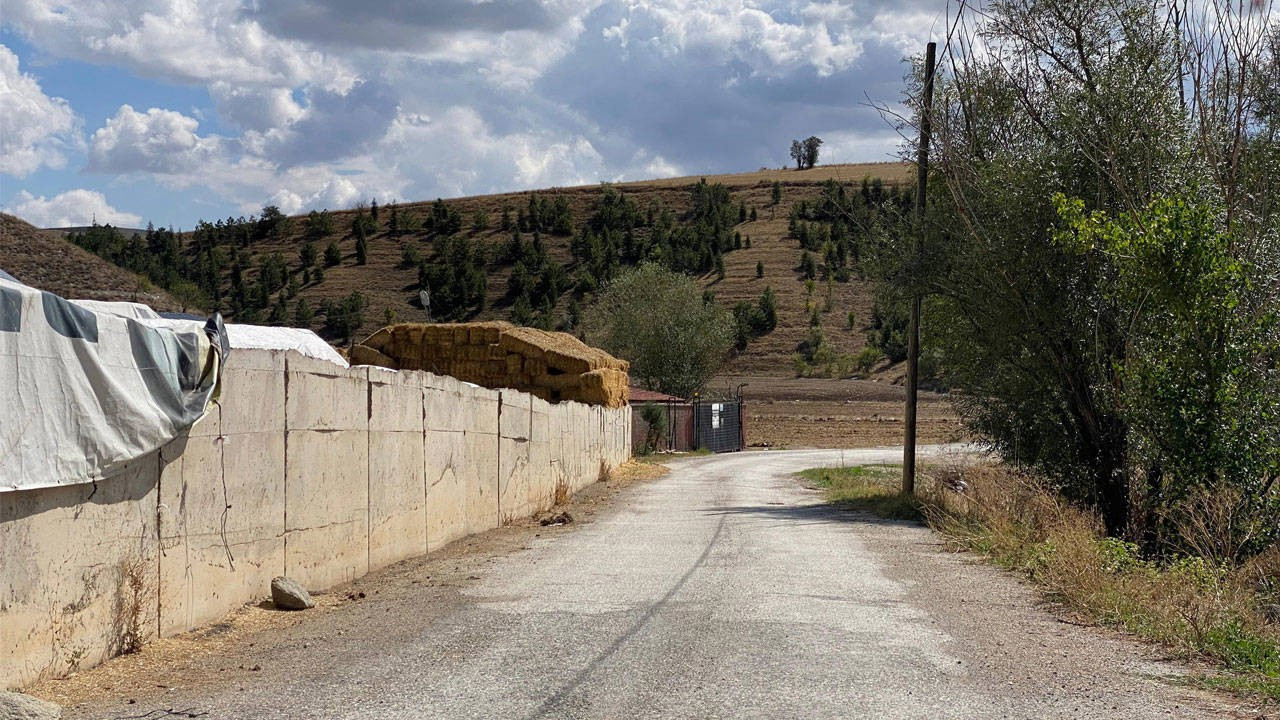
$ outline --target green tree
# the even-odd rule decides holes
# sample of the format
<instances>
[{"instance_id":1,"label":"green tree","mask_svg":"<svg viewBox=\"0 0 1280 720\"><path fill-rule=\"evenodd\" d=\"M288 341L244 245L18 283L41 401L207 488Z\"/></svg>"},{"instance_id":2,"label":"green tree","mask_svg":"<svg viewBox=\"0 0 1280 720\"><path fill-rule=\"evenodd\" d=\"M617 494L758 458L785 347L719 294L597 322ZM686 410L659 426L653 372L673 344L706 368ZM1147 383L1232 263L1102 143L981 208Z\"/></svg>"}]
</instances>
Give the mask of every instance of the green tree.
<instances>
[{"instance_id":1,"label":"green tree","mask_svg":"<svg viewBox=\"0 0 1280 720\"><path fill-rule=\"evenodd\" d=\"M1249 373L1276 365L1242 319L1230 324L1208 308L1216 302L1237 303L1235 313L1250 319L1276 313L1274 299L1238 292L1226 267L1265 267L1280 254L1274 243L1280 174L1268 169L1280 154L1280 113L1276 113L1276 45L1247 37L1265 31L1234 12L1177 14L1186 6L1130 0L1085 0L1068 6L1031 0L1011 0L976 9L962 8L951 25L966 29L952 48L982 46L982 52L959 51L939 77L932 115L938 153L923 226L895 219L870 232L863 264L886 286L926 294L922 344L936 350L949 382L966 390L955 400L968 426L1001 454L1049 476L1068 498L1100 512L1110 534L1129 537L1156 553L1175 540L1165 531L1163 506L1198 489L1236 491L1243 519L1265 517L1260 508L1276 502L1274 483L1240 479L1264 457L1247 439L1226 440L1210 428L1268 438L1266 403ZM909 93L911 112L920 115L920 62ZM1225 298L1200 287L1204 277L1222 279ZM1186 50L1221 45L1238 51L1217 54ZM1219 460L1228 443L1246 459ZM1224 372L1226 362L1243 364L1241 376ZM1169 288L1180 288L1185 297L1174 303ZM1054 204L1055 193L1078 201ZM1274 280L1255 284L1275 292Z\"/></svg>"},{"instance_id":2,"label":"green tree","mask_svg":"<svg viewBox=\"0 0 1280 720\"><path fill-rule=\"evenodd\" d=\"M333 218L327 210L319 211L312 210L308 215L304 227L304 237L310 240L318 240L333 233Z\"/></svg>"},{"instance_id":3,"label":"green tree","mask_svg":"<svg viewBox=\"0 0 1280 720\"><path fill-rule=\"evenodd\" d=\"M368 243L367 239L361 232L356 236L355 249L356 260L358 265L365 265L367 261Z\"/></svg>"},{"instance_id":4,"label":"green tree","mask_svg":"<svg viewBox=\"0 0 1280 720\"><path fill-rule=\"evenodd\" d=\"M331 241L326 248L324 254L325 265L331 267L340 264L342 259L342 253L336 241Z\"/></svg>"},{"instance_id":5,"label":"green tree","mask_svg":"<svg viewBox=\"0 0 1280 720\"><path fill-rule=\"evenodd\" d=\"M819 155L819 149L823 142L821 139L815 136L811 136L802 142L802 147L803 165L808 168L812 168L816 165Z\"/></svg>"},{"instance_id":6,"label":"green tree","mask_svg":"<svg viewBox=\"0 0 1280 720\"><path fill-rule=\"evenodd\" d=\"M796 162L797 170L805 169L805 151L803 143L799 140L793 140L790 147L790 157Z\"/></svg>"},{"instance_id":7,"label":"green tree","mask_svg":"<svg viewBox=\"0 0 1280 720\"><path fill-rule=\"evenodd\" d=\"M762 261L758 261L756 265L756 278L763 278L764 274L764 267Z\"/></svg>"},{"instance_id":8,"label":"green tree","mask_svg":"<svg viewBox=\"0 0 1280 720\"><path fill-rule=\"evenodd\" d=\"M303 269L311 268L316 262L318 253L315 244L311 240L307 240L301 246L299 252L300 263Z\"/></svg>"},{"instance_id":9,"label":"green tree","mask_svg":"<svg viewBox=\"0 0 1280 720\"><path fill-rule=\"evenodd\" d=\"M587 340L631 362L631 376L647 388L683 397L692 397L721 366L734 342L733 318L713 304L703 303L698 284L686 275L668 270L654 263L646 263L622 273L604 287L584 313L582 326Z\"/></svg>"},{"instance_id":10,"label":"green tree","mask_svg":"<svg viewBox=\"0 0 1280 720\"><path fill-rule=\"evenodd\" d=\"M296 327L305 328L309 329L314 319L314 312L305 298L300 298L294 309L293 324Z\"/></svg>"},{"instance_id":11,"label":"green tree","mask_svg":"<svg viewBox=\"0 0 1280 720\"><path fill-rule=\"evenodd\" d=\"M780 181L775 180L771 188L771 204L775 206L780 204L782 196L782 187Z\"/></svg>"}]
</instances>

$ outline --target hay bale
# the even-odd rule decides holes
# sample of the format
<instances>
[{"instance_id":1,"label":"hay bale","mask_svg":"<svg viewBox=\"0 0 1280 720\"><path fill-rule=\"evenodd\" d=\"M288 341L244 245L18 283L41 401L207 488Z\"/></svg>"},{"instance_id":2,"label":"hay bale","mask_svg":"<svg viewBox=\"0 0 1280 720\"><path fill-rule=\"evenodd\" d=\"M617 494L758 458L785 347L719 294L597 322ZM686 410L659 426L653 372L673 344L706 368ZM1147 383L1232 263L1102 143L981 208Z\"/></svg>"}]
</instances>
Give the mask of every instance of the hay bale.
<instances>
[{"instance_id":1,"label":"hay bale","mask_svg":"<svg viewBox=\"0 0 1280 720\"><path fill-rule=\"evenodd\" d=\"M352 365L373 365L397 370L402 369L398 361L369 346L361 344L352 347L349 360Z\"/></svg>"},{"instance_id":2,"label":"hay bale","mask_svg":"<svg viewBox=\"0 0 1280 720\"><path fill-rule=\"evenodd\" d=\"M547 399L573 400L616 407L625 404L628 364L599 349L591 347L569 334L516 326L500 321L436 324L402 323L382 328L353 349L353 361L398 369L424 370L491 387L510 387Z\"/></svg>"}]
</instances>

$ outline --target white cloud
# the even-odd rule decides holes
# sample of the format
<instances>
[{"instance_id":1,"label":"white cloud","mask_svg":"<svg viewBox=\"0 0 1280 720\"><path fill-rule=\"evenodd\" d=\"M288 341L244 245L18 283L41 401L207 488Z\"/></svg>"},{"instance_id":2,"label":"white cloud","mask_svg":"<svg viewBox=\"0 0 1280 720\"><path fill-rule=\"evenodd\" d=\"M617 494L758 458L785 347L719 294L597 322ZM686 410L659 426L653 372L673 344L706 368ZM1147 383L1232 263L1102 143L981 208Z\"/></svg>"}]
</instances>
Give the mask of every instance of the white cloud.
<instances>
[{"instance_id":1,"label":"white cloud","mask_svg":"<svg viewBox=\"0 0 1280 720\"><path fill-rule=\"evenodd\" d=\"M58 168L65 166L67 150L78 146L80 139L78 130L79 122L65 99L46 96L35 78L20 71L18 57L4 45L0 45L0 118L0 172L18 177L24 177L43 166Z\"/></svg>"},{"instance_id":2,"label":"white cloud","mask_svg":"<svg viewBox=\"0 0 1280 720\"><path fill-rule=\"evenodd\" d=\"M122 65L139 74L178 82L211 83L218 81L290 86L313 82L336 88L349 83L352 75L345 63L301 43L274 37L244 13L241 3L234 0L126 0L87 2L76 0L6 0L3 21L52 54L88 62Z\"/></svg>"},{"instance_id":3,"label":"white cloud","mask_svg":"<svg viewBox=\"0 0 1280 720\"><path fill-rule=\"evenodd\" d=\"M126 104L121 106L114 117L108 119L106 125L94 132L90 139L87 171L120 174L143 172L165 175L183 175L202 171L225 155L224 140L217 136L200 137L196 132L199 121L175 111L152 107L142 114Z\"/></svg>"},{"instance_id":4,"label":"white cloud","mask_svg":"<svg viewBox=\"0 0 1280 720\"><path fill-rule=\"evenodd\" d=\"M110 205L102 193L84 189L75 189L61 193L50 198L35 196L24 190L18 192L11 203L5 208L5 212L12 214L38 227L68 227L88 225L95 221L100 224L109 224L120 227L138 227L144 222L139 215L119 210Z\"/></svg>"},{"instance_id":5,"label":"white cloud","mask_svg":"<svg viewBox=\"0 0 1280 720\"><path fill-rule=\"evenodd\" d=\"M640 42L672 55L680 53L707 53L718 63L744 62L754 74L777 77L808 66L824 77L850 68L862 54L862 43L854 33L854 14L838 5L810 3L803 8L793 9L786 5L772 12L748 0L631 0L628 4L628 16L618 23L603 30L604 36L620 43L623 47ZM778 19L774 14L793 19Z\"/></svg>"}]
</instances>

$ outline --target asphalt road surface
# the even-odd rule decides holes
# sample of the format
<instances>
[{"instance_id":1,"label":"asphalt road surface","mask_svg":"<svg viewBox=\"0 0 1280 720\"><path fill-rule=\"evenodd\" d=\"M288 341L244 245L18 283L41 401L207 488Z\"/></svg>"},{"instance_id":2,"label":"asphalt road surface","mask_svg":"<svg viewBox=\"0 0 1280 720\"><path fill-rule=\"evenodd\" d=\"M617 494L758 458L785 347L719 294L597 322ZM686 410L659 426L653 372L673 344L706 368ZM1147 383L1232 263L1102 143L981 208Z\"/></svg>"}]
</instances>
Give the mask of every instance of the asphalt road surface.
<instances>
[{"instance_id":1,"label":"asphalt road surface","mask_svg":"<svg viewBox=\"0 0 1280 720\"><path fill-rule=\"evenodd\" d=\"M897 449L743 453L676 460L667 476L627 488L590 520L550 534L527 529L519 547L470 560L468 574L447 602L427 592L375 595L345 615L338 611L306 618L260 649L261 672L234 674L124 706L119 698L69 712L76 718L160 718L177 708L207 718L767 718L1253 718L1234 703L1194 689L1181 678L1188 670L1160 658L1158 649L1066 621L1013 576L946 550L926 528L827 509L790 474L805 467L898 461Z\"/></svg>"}]
</instances>

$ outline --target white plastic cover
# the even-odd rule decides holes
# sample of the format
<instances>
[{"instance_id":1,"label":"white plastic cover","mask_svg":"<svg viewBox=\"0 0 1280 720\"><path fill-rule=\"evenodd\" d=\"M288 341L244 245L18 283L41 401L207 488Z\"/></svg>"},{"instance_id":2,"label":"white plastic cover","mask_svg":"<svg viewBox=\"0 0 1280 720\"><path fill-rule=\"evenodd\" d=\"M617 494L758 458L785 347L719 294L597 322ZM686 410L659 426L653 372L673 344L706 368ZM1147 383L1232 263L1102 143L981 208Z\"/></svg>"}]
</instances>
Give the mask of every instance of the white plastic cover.
<instances>
[{"instance_id":1,"label":"white plastic cover","mask_svg":"<svg viewBox=\"0 0 1280 720\"><path fill-rule=\"evenodd\" d=\"M259 349L292 350L311 358L332 362L343 367L349 367L348 362L329 344L313 332L306 329L238 324L226 324L229 345L233 349ZM72 300L76 304L97 312L103 312L137 319L149 325L174 329L188 329L203 325L205 320L188 320L164 317L145 305L128 302L110 302L86 300Z\"/></svg>"},{"instance_id":2,"label":"white plastic cover","mask_svg":"<svg viewBox=\"0 0 1280 720\"><path fill-rule=\"evenodd\" d=\"M220 318L204 323L187 321L183 328L156 327L138 307L102 311L29 287L0 272L0 492L97 481L111 477L126 463L160 448L198 420L216 393L227 348Z\"/></svg>"}]
</instances>

